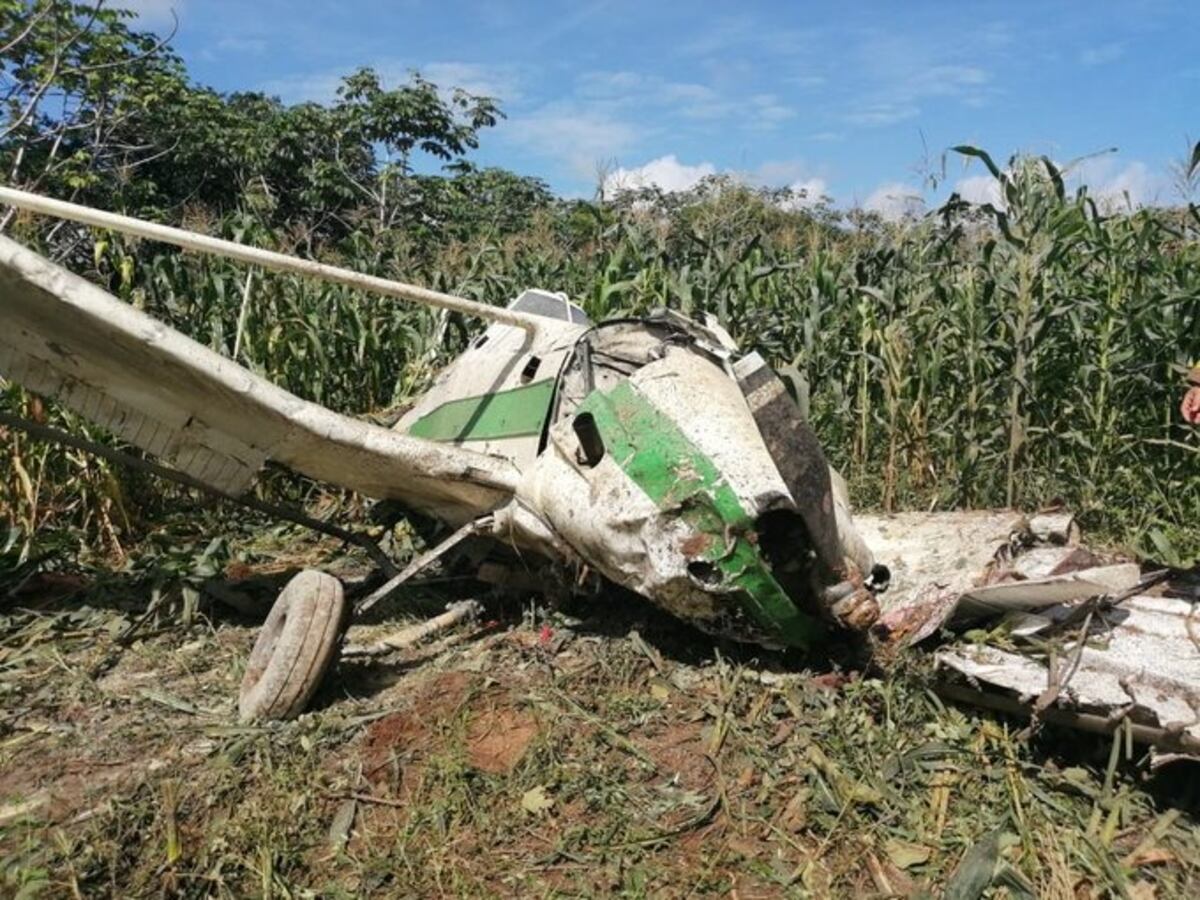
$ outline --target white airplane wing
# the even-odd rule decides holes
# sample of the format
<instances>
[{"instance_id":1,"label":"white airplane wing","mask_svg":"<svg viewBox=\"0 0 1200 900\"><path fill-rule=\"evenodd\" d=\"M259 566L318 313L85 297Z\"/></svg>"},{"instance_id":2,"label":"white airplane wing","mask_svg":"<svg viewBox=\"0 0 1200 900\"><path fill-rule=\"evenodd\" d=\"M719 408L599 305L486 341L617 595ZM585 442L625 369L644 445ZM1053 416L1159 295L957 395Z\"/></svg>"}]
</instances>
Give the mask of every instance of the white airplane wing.
<instances>
[{"instance_id":1,"label":"white airplane wing","mask_svg":"<svg viewBox=\"0 0 1200 900\"><path fill-rule=\"evenodd\" d=\"M237 495L248 489L265 462L272 460L319 480L353 489L371 497L397 499L417 509L454 521L464 520L504 502L512 493L519 472L507 460L411 437L337 413L297 397L205 347L12 240L0 236L0 374L33 391L53 397L90 420L184 472L225 493Z\"/></svg>"}]
</instances>

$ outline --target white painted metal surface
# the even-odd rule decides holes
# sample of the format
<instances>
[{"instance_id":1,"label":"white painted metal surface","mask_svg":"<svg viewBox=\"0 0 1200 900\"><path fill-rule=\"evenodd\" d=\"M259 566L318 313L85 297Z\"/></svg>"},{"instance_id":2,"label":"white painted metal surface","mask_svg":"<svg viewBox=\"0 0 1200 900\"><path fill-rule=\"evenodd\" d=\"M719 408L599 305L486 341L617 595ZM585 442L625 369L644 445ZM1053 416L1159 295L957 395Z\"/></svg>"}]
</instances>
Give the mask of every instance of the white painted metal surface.
<instances>
[{"instance_id":1,"label":"white painted metal surface","mask_svg":"<svg viewBox=\"0 0 1200 900\"><path fill-rule=\"evenodd\" d=\"M225 257L271 270L287 272L345 285L385 296L412 301L514 326L535 335L544 320L537 317L400 282L390 280L221 239L5 187L0 187L0 202L25 210L175 245L186 249Z\"/></svg>"},{"instance_id":2,"label":"white painted metal surface","mask_svg":"<svg viewBox=\"0 0 1200 900\"><path fill-rule=\"evenodd\" d=\"M393 431L329 411L285 391L9 239L0 237L0 372L31 389L58 398L78 412L183 471L220 490L236 495L248 488L265 460L273 460L320 480L348 487L373 497L394 497L452 521L470 519L508 499L519 477L510 461L411 438Z\"/></svg>"},{"instance_id":3,"label":"white painted metal surface","mask_svg":"<svg viewBox=\"0 0 1200 900\"><path fill-rule=\"evenodd\" d=\"M1137 734L1163 747L1176 748L1180 736L1200 748L1200 625L1193 602L1179 597L1138 594L1108 608L1098 600L1121 596L1139 585L1140 567L1128 562L1105 563L1083 546L1026 544L1048 534L1042 523L1010 511L991 512L904 513L894 516L858 517L858 525L881 561L891 567L894 581L880 622L898 642L916 643L943 629L976 628L972 642L951 642L935 652L938 665L947 678L966 683L981 703L989 696L1002 697L1033 713L1041 699L1050 712L1088 716L1093 731L1107 721L1113 728L1126 717L1141 728ZM1078 528L1058 528L1055 539L1077 540ZM1003 646L979 641L988 629ZM1090 623L1086 637L1080 633L1085 621Z\"/></svg>"},{"instance_id":4,"label":"white painted metal surface","mask_svg":"<svg viewBox=\"0 0 1200 900\"><path fill-rule=\"evenodd\" d=\"M393 427L398 431L406 434L413 425L448 401L514 390L530 384L556 379L566 357L581 334L589 328L586 324L547 318L536 333L532 335L503 323L492 324L458 357L441 371L427 390ZM512 461L522 470L534 463L538 452L541 434L506 438L458 442L474 451L503 457Z\"/></svg>"},{"instance_id":5,"label":"white painted metal surface","mask_svg":"<svg viewBox=\"0 0 1200 900\"><path fill-rule=\"evenodd\" d=\"M1196 621L1194 604L1182 599L1141 595L1097 615L1087 641L1080 651L1073 636L1079 626L1071 629L1054 663L1056 673L1068 668L1079 650L1079 663L1063 687L1056 705L1115 718L1127 715L1136 723L1200 739L1200 622ZM1052 670L1047 660L987 646L950 648L937 654L938 664L981 684L1013 692L1024 703L1031 704L1050 687Z\"/></svg>"},{"instance_id":6,"label":"white painted metal surface","mask_svg":"<svg viewBox=\"0 0 1200 900\"><path fill-rule=\"evenodd\" d=\"M765 445L737 383L716 365L683 348L668 348L663 359L645 366L631 377L630 381L647 400L672 418L685 436L711 460L751 517L790 503L790 494Z\"/></svg>"}]
</instances>

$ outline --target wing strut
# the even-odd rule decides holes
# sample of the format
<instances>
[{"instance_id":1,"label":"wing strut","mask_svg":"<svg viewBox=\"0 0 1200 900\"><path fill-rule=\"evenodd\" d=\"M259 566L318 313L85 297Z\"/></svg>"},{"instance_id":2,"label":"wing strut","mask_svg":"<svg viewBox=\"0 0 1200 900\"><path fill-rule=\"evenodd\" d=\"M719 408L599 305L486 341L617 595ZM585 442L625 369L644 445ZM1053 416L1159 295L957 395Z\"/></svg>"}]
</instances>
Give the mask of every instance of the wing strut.
<instances>
[{"instance_id":1,"label":"wing strut","mask_svg":"<svg viewBox=\"0 0 1200 900\"><path fill-rule=\"evenodd\" d=\"M434 547L412 560L403 571L391 576L389 580L357 604L354 611L355 615L360 616L398 588L467 538L490 531L493 520L491 516L486 516L466 523Z\"/></svg>"},{"instance_id":2,"label":"wing strut","mask_svg":"<svg viewBox=\"0 0 1200 900\"><path fill-rule=\"evenodd\" d=\"M174 245L189 250L225 257L271 270L303 275L373 293L457 312L519 328L535 336L539 327L538 317L424 288L288 255L47 197L7 187L0 187L0 202L25 210Z\"/></svg>"}]
</instances>

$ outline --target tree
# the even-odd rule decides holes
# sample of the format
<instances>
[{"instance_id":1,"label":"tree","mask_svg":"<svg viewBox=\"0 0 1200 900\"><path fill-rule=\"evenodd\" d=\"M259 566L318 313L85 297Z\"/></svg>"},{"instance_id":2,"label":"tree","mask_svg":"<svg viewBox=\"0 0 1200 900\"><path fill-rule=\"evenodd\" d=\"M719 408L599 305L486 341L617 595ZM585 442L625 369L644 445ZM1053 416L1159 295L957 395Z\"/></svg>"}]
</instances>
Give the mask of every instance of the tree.
<instances>
[{"instance_id":1,"label":"tree","mask_svg":"<svg viewBox=\"0 0 1200 900\"><path fill-rule=\"evenodd\" d=\"M130 30L131 12L106 7L104 0L89 4L47 0L0 0L0 168L9 184L125 211L177 217L184 204L197 204L217 216L249 204L273 226L300 224L328 238L347 234L366 214L379 230L421 220L423 190L413 182L414 159L431 156L452 173L467 172L466 155L478 146L480 132L502 116L496 100L455 89L444 91L414 72L407 83L387 89L375 71L365 67L344 78L334 102L289 105L259 93L223 94L192 84L180 59L157 36Z\"/></svg>"},{"instance_id":2,"label":"tree","mask_svg":"<svg viewBox=\"0 0 1200 900\"><path fill-rule=\"evenodd\" d=\"M136 122L157 103L162 92L183 82L183 69L179 60L165 49L165 39L131 31L125 24L131 13L104 7L103 0L89 5L43 0L28 4L20 0L0 0L0 168L9 184L76 197L115 177L129 177L130 171L168 149L136 138Z\"/></svg>"}]
</instances>

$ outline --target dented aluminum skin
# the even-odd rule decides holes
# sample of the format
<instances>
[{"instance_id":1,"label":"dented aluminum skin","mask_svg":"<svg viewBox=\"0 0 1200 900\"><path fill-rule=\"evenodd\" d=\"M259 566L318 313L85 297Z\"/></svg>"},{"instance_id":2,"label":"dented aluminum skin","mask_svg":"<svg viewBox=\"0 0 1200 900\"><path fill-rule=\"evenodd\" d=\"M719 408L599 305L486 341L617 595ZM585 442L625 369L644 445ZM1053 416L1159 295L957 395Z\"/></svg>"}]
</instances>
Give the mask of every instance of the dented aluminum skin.
<instances>
[{"instance_id":1,"label":"dented aluminum skin","mask_svg":"<svg viewBox=\"0 0 1200 900\"><path fill-rule=\"evenodd\" d=\"M1200 758L1200 622L1196 622L1195 598L1162 586L1150 589L1138 564L1103 558L1079 544L1079 532L1069 516L1057 515L1058 528L1044 529L1045 517L1026 518L1010 511L991 512L908 513L858 519L864 535L892 566L893 582L878 628L893 641L912 644L943 634L943 643L933 652L949 697L1094 731L1111 732L1128 722L1132 736L1157 748ZM971 640L956 640L953 635L972 628Z\"/></svg>"},{"instance_id":2,"label":"dented aluminum skin","mask_svg":"<svg viewBox=\"0 0 1200 900\"><path fill-rule=\"evenodd\" d=\"M484 521L502 546L534 552L570 570L596 572L708 632L777 647L811 647L828 623L862 630L874 621L873 558L855 531L841 479L829 469L815 437L776 375L755 354L743 355L722 328L671 313L593 324L561 295L529 290L513 301L390 429L355 420L294 396L7 238L0 237L0 374L52 397L218 491L235 495L248 489L268 460L377 498L388 498L452 525Z\"/></svg>"}]
</instances>

